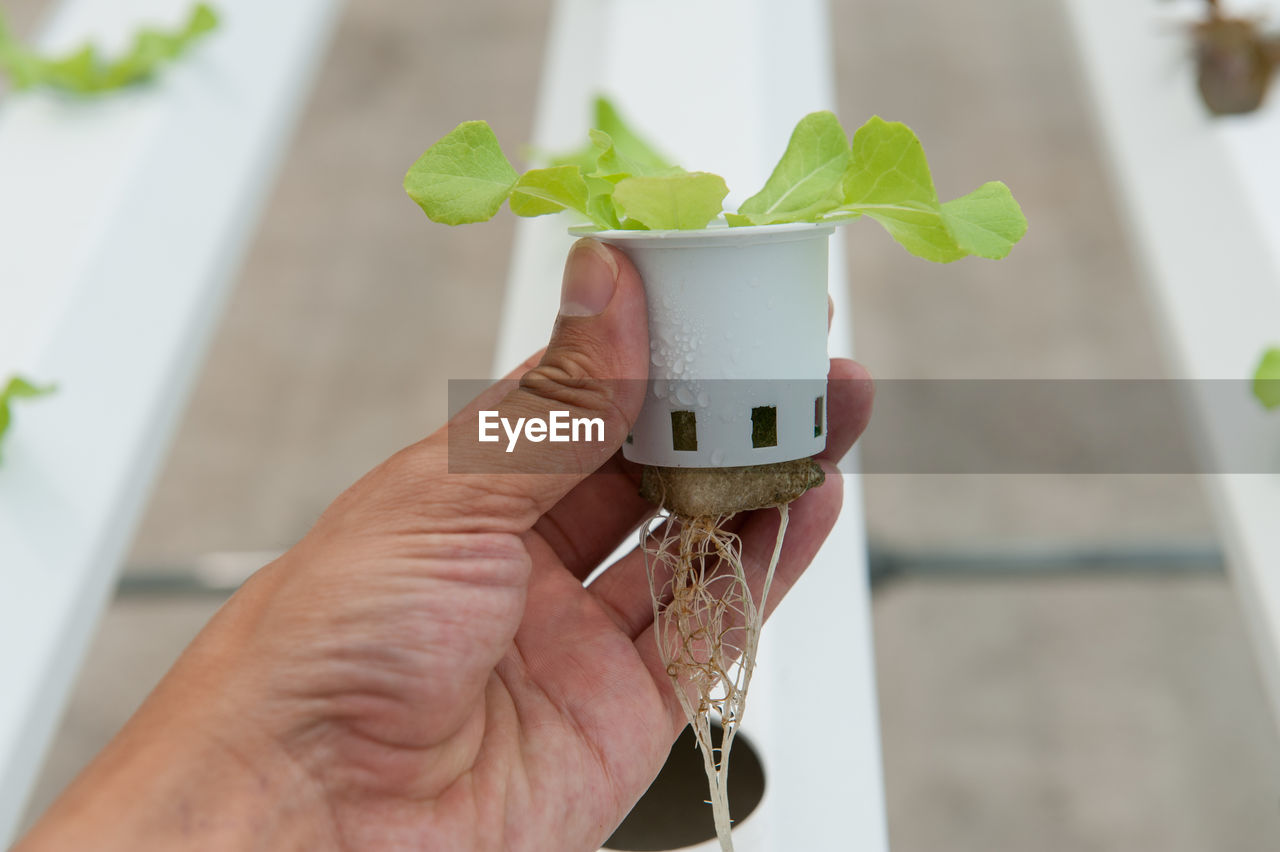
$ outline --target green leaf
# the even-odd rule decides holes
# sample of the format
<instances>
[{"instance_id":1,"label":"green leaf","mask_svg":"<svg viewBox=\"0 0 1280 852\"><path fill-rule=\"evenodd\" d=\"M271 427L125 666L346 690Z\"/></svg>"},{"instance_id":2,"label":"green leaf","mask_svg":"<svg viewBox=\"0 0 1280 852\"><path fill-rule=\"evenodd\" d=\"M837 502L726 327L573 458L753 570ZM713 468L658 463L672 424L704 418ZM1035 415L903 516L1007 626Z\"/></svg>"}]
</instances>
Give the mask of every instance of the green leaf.
<instances>
[{"instance_id":1,"label":"green leaf","mask_svg":"<svg viewBox=\"0 0 1280 852\"><path fill-rule=\"evenodd\" d=\"M913 203L925 206L938 206L938 200L922 145L911 129L901 122L886 122L878 116L874 116L855 132L852 142L851 163L843 179L843 195L847 203L872 205Z\"/></svg>"},{"instance_id":2,"label":"green leaf","mask_svg":"<svg viewBox=\"0 0 1280 852\"><path fill-rule=\"evenodd\" d=\"M1255 396L1265 408L1270 409L1280 407L1280 347L1273 347L1265 353L1255 373L1252 389Z\"/></svg>"},{"instance_id":3,"label":"green leaf","mask_svg":"<svg viewBox=\"0 0 1280 852\"><path fill-rule=\"evenodd\" d=\"M594 115L593 128L607 134L611 139L619 155L631 164L631 175L648 175L673 169L673 164L642 137L625 121L613 103L603 96L597 96L594 103Z\"/></svg>"},{"instance_id":4,"label":"green leaf","mask_svg":"<svg viewBox=\"0 0 1280 852\"><path fill-rule=\"evenodd\" d=\"M971 253L994 258L1005 257L1015 242L1026 232L1026 221L1006 186L995 181L945 205L939 202L923 148L914 133L906 125L874 116L853 135L851 162L843 181L844 203L828 219L837 219L850 214L863 214L879 222L899 244L915 255L936 262L951 262Z\"/></svg>"},{"instance_id":5,"label":"green leaf","mask_svg":"<svg viewBox=\"0 0 1280 852\"><path fill-rule=\"evenodd\" d=\"M597 153L590 172L585 179L589 190L588 213L592 220L604 228L620 228L619 215L613 196L616 185L627 178L635 176L664 176L684 174L684 170L677 166L654 169L635 163L619 153L611 137L603 131L592 129L590 133L591 143Z\"/></svg>"},{"instance_id":6,"label":"green leaf","mask_svg":"<svg viewBox=\"0 0 1280 852\"><path fill-rule=\"evenodd\" d=\"M850 143L837 117L831 112L824 111L808 114L795 127L785 152L762 190L741 205L737 213L754 224L809 221L840 205L843 199L842 181L851 159Z\"/></svg>"},{"instance_id":7,"label":"green leaf","mask_svg":"<svg viewBox=\"0 0 1280 852\"><path fill-rule=\"evenodd\" d=\"M598 96L594 102L591 138L584 146L574 151L551 157L551 165L578 165L584 175L623 173L634 176L652 176L679 170L637 133L623 118L615 106L606 98ZM607 139L607 144L602 144L599 137ZM615 154L608 154L608 148L614 149Z\"/></svg>"},{"instance_id":8,"label":"green leaf","mask_svg":"<svg viewBox=\"0 0 1280 852\"><path fill-rule=\"evenodd\" d=\"M907 126L873 117L848 142L837 116L825 111L808 114L798 123L778 164L761 190L724 218L732 227L815 221L839 223L865 216L875 219L907 250L932 261L947 262L972 254L993 258L1005 257L1026 231L1026 221L1006 185L995 181L944 205L938 198L921 144ZM629 127L607 99L596 98L595 124L586 147L555 161L555 165L518 175L506 158L487 123L465 122L430 148L405 176L405 189L433 220L448 224L482 221L492 217L507 197L516 215L537 216L573 209L604 229L694 230L704 228L721 213L727 189L722 178L705 172L689 173L671 164Z\"/></svg>"},{"instance_id":9,"label":"green leaf","mask_svg":"<svg viewBox=\"0 0 1280 852\"><path fill-rule=\"evenodd\" d=\"M578 166L570 165L530 170L520 176L510 194L509 206L516 215L528 217L545 215L571 209L587 215L588 187Z\"/></svg>"},{"instance_id":10,"label":"green leaf","mask_svg":"<svg viewBox=\"0 0 1280 852\"><path fill-rule=\"evenodd\" d=\"M17 399L38 397L54 393L55 386L38 386L23 378L15 376L11 377L4 388L0 393L0 449L2 446L4 437L11 423L11 402Z\"/></svg>"},{"instance_id":11,"label":"green leaf","mask_svg":"<svg viewBox=\"0 0 1280 852\"><path fill-rule=\"evenodd\" d=\"M605 132L594 128L589 131L591 144L596 153L589 170L590 174L597 176L632 176L642 174L642 167L619 154L611 136Z\"/></svg>"},{"instance_id":12,"label":"green leaf","mask_svg":"<svg viewBox=\"0 0 1280 852\"><path fill-rule=\"evenodd\" d=\"M594 101L593 122L589 140L583 147L571 152L550 158L553 166L575 166L580 170L587 187L586 215L598 226L608 229L645 227L637 221L626 222L614 199L615 188L621 181L634 177L659 177L685 174L684 170L669 163L666 158L634 131L608 99L598 96Z\"/></svg>"},{"instance_id":13,"label":"green leaf","mask_svg":"<svg viewBox=\"0 0 1280 852\"><path fill-rule=\"evenodd\" d=\"M503 153L495 134L485 121L468 121L459 125L428 149L409 169L404 180L405 191L433 221L452 225L486 221L495 215L517 182L517 174Z\"/></svg>"},{"instance_id":14,"label":"green leaf","mask_svg":"<svg viewBox=\"0 0 1280 852\"><path fill-rule=\"evenodd\" d=\"M991 259L1003 259L1027 231L1027 223L1020 207L1005 184L995 180L964 196L942 204L943 217L958 246L968 253Z\"/></svg>"},{"instance_id":15,"label":"green leaf","mask_svg":"<svg viewBox=\"0 0 1280 852\"><path fill-rule=\"evenodd\" d=\"M4 391L0 393L0 401L6 401L19 398L32 398L52 394L57 388L53 385L39 386L22 377L14 376L9 381Z\"/></svg>"},{"instance_id":16,"label":"green leaf","mask_svg":"<svg viewBox=\"0 0 1280 852\"><path fill-rule=\"evenodd\" d=\"M602 131L593 129L588 132L595 155L589 168L591 173L585 179L588 189L588 214L598 224L607 229L620 228L619 216L613 198L613 193L617 183L635 174L640 167L618 154L610 136Z\"/></svg>"},{"instance_id":17,"label":"green leaf","mask_svg":"<svg viewBox=\"0 0 1280 852\"><path fill-rule=\"evenodd\" d=\"M597 224L607 229L617 229L620 224L613 196L616 184L628 175L614 175L607 177L598 177L593 175L583 178L588 189L587 214Z\"/></svg>"},{"instance_id":18,"label":"green leaf","mask_svg":"<svg viewBox=\"0 0 1280 852\"><path fill-rule=\"evenodd\" d=\"M915 255L937 262L949 262L965 256L946 225L922 146L912 131L901 122L887 122L874 115L853 136L851 162L843 180L844 203L839 208L843 211L861 213L879 222L899 244Z\"/></svg>"},{"instance_id":19,"label":"green leaf","mask_svg":"<svg viewBox=\"0 0 1280 852\"><path fill-rule=\"evenodd\" d=\"M850 212L859 212L875 220L901 245L914 255L933 262L946 263L965 257L967 253L958 246L941 213L940 206L931 206L918 202L903 202L899 204L859 205L851 208Z\"/></svg>"},{"instance_id":20,"label":"green leaf","mask_svg":"<svg viewBox=\"0 0 1280 852\"><path fill-rule=\"evenodd\" d=\"M703 228L721 212L723 199L729 192L722 177L700 171L666 176L629 177L619 182L614 191L613 197L619 212L653 230L694 230Z\"/></svg>"},{"instance_id":21,"label":"green leaf","mask_svg":"<svg viewBox=\"0 0 1280 852\"><path fill-rule=\"evenodd\" d=\"M218 16L210 6L200 3L193 8L185 24L173 33L147 28L140 30L134 37L130 49L115 61L103 60L94 46L87 44L62 57L45 58L13 39L4 23L0 20L0 70L8 75L15 89L26 89L39 85L75 94L86 95L111 91L151 78L163 63L179 58L197 40L218 26Z\"/></svg>"},{"instance_id":22,"label":"green leaf","mask_svg":"<svg viewBox=\"0 0 1280 852\"><path fill-rule=\"evenodd\" d=\"M12 87L17 90L23 90L31 87L39 81L42 71L42 66L40 58L29 51L13 38L0 9L0 72L4 72L9 78Z\"/></svg>"}]
</instances>

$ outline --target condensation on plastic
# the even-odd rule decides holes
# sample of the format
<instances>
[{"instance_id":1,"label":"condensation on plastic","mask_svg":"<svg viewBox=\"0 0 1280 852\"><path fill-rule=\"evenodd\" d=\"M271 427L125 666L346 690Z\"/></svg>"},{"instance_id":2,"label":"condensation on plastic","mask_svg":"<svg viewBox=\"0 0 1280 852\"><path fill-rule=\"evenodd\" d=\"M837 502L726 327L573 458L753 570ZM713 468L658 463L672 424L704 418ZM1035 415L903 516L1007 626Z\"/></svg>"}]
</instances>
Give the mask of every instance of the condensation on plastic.
<instances>
[{"instance_id":1,"label":"condensation on plastic","mask_svg":"<svg viewBox=\"0 0 1280 852\"><path fill-rule=\"evenodd\" d=\"M646 400L623 454L641 464L672 467L712 467L758 465L812 456L825 448L826 420L828 238L835 226L805 223L692 231L575 231L621 248L643 276L647 299L651 356ZM674 433L672 412L692 412L697 449L689 449L689 414L678 414L675 420L687 429L682 442ZM776 446L760 446L760 427L776 417Z\"/></svg>"}]
</instances>

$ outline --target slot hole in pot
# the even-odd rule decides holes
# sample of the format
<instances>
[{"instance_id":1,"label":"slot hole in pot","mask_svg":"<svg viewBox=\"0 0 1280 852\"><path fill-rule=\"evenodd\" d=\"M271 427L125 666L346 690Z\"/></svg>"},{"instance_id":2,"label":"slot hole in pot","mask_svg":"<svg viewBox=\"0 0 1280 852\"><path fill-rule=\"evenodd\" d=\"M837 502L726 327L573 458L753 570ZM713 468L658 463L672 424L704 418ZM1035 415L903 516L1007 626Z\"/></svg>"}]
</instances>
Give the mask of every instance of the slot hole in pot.
<instances>
[{"instance_id":1,"label":"slot hole in pot","mask_svg":"<svg viewBox=\"0 0 1280 852\"><path fill-rule=\"evenodd\" d=\"M752 408L752 448L777 447L777 410L775 406L762 406Z\"/></svg>"},{"instance_id":2,"label":"slot hole in pot","mask_svg":"<svg viewBox=\"0 0 1280 852\"><path fill-rule=\"evenodd\" d=\"M696 415L694 411L679 410L671 412L672 436L673 451L687 451L692 452L697 450L697 438Z\"/></svg>"}]
</instances>

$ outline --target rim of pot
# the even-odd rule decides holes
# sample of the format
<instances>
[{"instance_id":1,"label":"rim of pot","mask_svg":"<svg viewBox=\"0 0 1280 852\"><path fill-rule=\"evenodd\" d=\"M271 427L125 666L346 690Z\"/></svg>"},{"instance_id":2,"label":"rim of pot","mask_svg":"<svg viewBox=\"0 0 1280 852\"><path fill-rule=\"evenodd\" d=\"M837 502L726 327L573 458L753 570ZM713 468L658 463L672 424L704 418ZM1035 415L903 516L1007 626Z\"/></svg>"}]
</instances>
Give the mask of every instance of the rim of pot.
<instances>
[{"instance_id":1,"label":"rim of pot","mask_svg":"<svg viewBox=\"0 0 1280 852\"><path fill-rule=\"evenodd\" d=\"M807 239L834 233L837 223L817 222L786 223L766 225L730 227L725 222L715 222L706 228L694 230L650 230L602 229L590 223L572 226L568 229L570 234L580 237L588 237L612 243L681 245L690 247L731 242L740 243L779 242Z\"/></svg>"}]
</instances>

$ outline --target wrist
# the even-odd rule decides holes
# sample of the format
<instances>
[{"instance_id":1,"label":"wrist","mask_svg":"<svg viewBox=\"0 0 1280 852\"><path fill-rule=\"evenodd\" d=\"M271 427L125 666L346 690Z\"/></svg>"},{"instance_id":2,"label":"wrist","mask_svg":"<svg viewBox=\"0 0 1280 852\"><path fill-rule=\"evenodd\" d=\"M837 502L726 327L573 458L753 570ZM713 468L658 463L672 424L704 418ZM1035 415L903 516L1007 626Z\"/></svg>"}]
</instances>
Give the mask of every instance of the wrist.
<instances>
[{"instance_id":1,"label":"wrist","mask_svg":"<svg viewBox=\"0 0 1280 852\"><path fill-rule=\"evenodd\" d=\"M322 790L262 723L250 713L252 685L226 673L242 671L233 606L228 606L195 642L128 723L53 804L15 851L79 849L111 850L182 849L324 849L334 846Z\"/></svg>"},{"instance_id":2,"label":"wrist","mask_svg":"<svg viewBox=\"0 0 1280 852\"><path fill-rule=\"evenodd\" d=\"M330 845L325 821L305 819L320 801L317 787L270 744L237 743L199 731L150 733L144 738L126 729L101 753L53 805L15 852L55 849L141 850L150 849L323 849Z\"/></svg>"}]
</instances>

